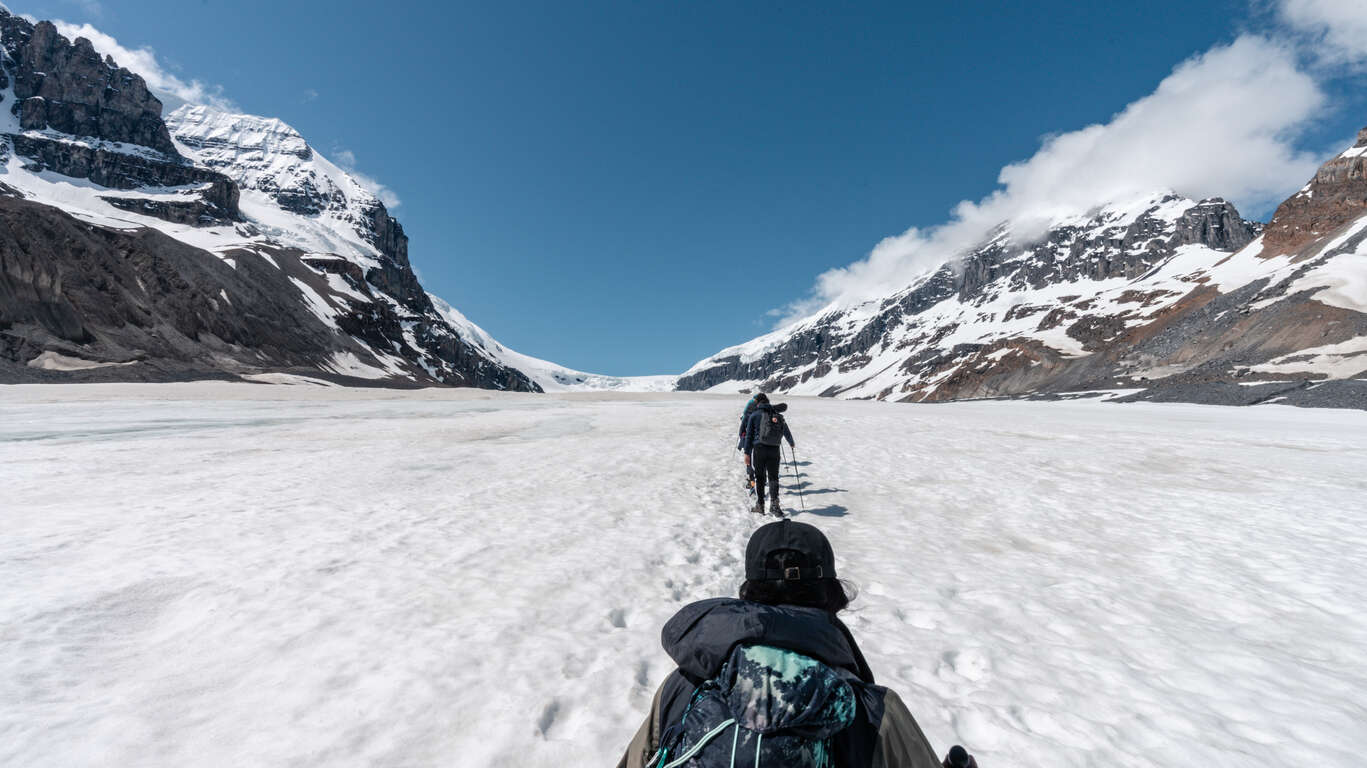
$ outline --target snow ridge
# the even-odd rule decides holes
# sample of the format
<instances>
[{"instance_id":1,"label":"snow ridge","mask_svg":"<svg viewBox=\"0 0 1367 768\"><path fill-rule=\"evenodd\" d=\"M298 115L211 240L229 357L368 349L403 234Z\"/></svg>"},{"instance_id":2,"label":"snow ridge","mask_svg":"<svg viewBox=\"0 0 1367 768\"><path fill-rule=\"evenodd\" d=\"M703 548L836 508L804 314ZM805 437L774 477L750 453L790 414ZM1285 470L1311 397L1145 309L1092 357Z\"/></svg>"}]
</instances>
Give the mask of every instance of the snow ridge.
<instances>
[{"instance_id":1,"label":"snow ridge","mask_svg":"<svg viewBox=\"0 0 1367 768\"><path fill-rule=\"evenodd\" d=\"M929 400L1033 393L1048 388L1079 389L1100 381L1110 388L1145 387L1150 380L1181 375L1233 347L1249 346L1248 353L1234 353L1229 376L1259 374L1258 359L1284 359L1301 341L1275 331L1281 321L1268 321L1256 330L1266 338L1236 328L1241 314L1226 312L1186 322L1191 341L1167 341L1159 330L1214 298L1207 287L1226 295L1246 288L1258 292L1239 312L1262 310L1288 314L1304 291L1322 288L1313 298L1325 305L1361 313L1367 239L1353 226L1313 254L1265 254L1257 226L1244 222L1230 204L1218 199L1198 201L1163 191L1105 204L1085 214L1056 217L1042 235L1021 234L1013 223L1004 224L981 246L886 296L847 307L832 305L785 327L703 359L680 377L679 388L724 391L761 390L854 398ZM1367 364L1354 345L1330 347L1357 358L1348 362L1317 354L1300 370L1318 379L1340 379L1362 374ZM1178 353L1181 344L1201 345L1216 329L1231 340L1193 353ZM1350 334L1359 320L1326 325L1325 334Z\"/></svg>"}]
</instances>

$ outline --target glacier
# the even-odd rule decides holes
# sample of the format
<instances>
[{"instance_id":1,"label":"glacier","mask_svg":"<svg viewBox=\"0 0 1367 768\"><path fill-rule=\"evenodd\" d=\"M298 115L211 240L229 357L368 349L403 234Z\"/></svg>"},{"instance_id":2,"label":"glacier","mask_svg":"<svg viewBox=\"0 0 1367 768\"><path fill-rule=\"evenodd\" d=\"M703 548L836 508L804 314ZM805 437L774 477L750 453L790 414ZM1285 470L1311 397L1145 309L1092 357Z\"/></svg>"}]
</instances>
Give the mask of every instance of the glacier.
<instances>
[{"instance_id":1,"label":"glacier","mask_svg":"<svg viewBox=\"0 0 1367 768\"><path fill-rule=\"evenodd\" d=\"M614 765L671 664L658 644L661 624L686 601L736 592L744 542L760 520L749 513L734 436L741 398L691 393L499 393L467 389L373 390L318 386L296 379L293 387L238 383L27 385L0 387L0 462L6 478L0 528L0 765L135 766ZM899 691L939 752L964 742L985 766L1358 765L1367 746L1367 638L1364 511L1367 413L1266 406L1254 410L1181 404L1011 401L918 405L795 397L790 411L804 496L785 466L785 505L831 536L841 573L860 589L846 618L880 681Z\"/></svg>"}]
</instances>

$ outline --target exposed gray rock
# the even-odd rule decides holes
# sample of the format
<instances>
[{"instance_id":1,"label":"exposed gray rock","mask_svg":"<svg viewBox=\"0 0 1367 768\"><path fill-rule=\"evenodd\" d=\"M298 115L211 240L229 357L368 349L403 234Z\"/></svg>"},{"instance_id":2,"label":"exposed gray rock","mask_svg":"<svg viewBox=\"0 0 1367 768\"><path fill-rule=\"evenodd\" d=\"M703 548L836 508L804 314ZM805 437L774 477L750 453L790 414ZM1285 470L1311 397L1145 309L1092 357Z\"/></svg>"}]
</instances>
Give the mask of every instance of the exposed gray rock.
<instances>
[{"instance_id":1,"label":"exposed gray rock","mask_svg":"<svg viewBox=\"0 0 1367 768\"><path fill-rule=\"evenodd\" d=\"M1335 186L1323 198L1324 211L1316 213L1311 202L1322 196L1301 194L1301 214L1316 227L1337 226L1300 243L1292 254L1296 269L1224 293L1200 274L1257 239L1263 228L1240 217L1234 207L1220 198L1190 203L1173 219L1178 197L1161 199L1139 217L1106 210L1052 229L1028 244L1016 242L1005 230L994 232L985 244L876 305L834 311L813 320L747 362L737 355L711 359L678 381L679 389L706 389L728 381L754 381L758 390L781 393L834 371L859 375L827 386L820 394L928 402L972 398L1016 397L1141 388L1133 398L1247 404L1273 399L1304 404L1319 402L1367 408L1357 388L1295 372L1296 351L1337 345L1367 335L1367 314L1312 299L1319 289L1292 290L1296 280L1363 246L1367 232L1343 238L1359 199L1367 201L1367 181L1355 158L1340 158L1326 165L1315 184ZM1148 284L1143 281L1190 244L1214 250L1208 263ZM1064 352L1031 336L1058 329L1081 344L1082 354ZM1051 305L1031 299L1040 288L1079 284L1077 295L1064 295ZM975 343L949 343L962 324L972 322L983 333ZM1114 281L1102 302L1090 281L1128 280L1135 288L1116 292ZM1037 319L1030 334L996 325ZM1288 374L1247 378L1252 371L1270 365ZM954 303L948 312L926 313L949 299ZM870 366L875 359L892 361L878 370ZM869 386L875 379L892 385Z\"/></svg>"},{"instance_id":2,"label":"exposed gray rock","mask_svg":"<svg viewBox=\"0 0 1367 768\"><path fill-rule=\"evenodd\" d=\"M224 216L225 211L203 199L171 200L131 197L102 196L101 199L120 209L161 219L169 222L197 226L216 226L225 224L233 220Z\"/></svg>"},{"instance_id":3,"label":"exposed gray rock","mask_svg":"<svg viewBox=\"0 0 1367 768\"><path fill-rule=\"evenodd\" d=\"M323 277L333 262L286 249L272 250L270 260L247 250L226 253L232 264L151 229L119 231L86 224L50 206L0 196L0 381L113 380L155 381L212 378L267 371L294 372L357 383L374 381L326 373L341 352L377 369L387 367L370 349L389 349L404 362L402 375L385 379L389 384L441 384L527 391L539 389L525 375L485 358L445 327L427 325L416 328L421 343L439 350L440 379L422 367L428 353L409 344L393 304L375 293L364 301L332 291ZM36 370L29 365L47 351L108 367L69 372ZM300 294L299 282L341 310L336 329L319 319ZM354 280L354 269L340 270ZM354 286L368 292L366 282Z\"/></svg>"},{"instance_id":4,"label":"exposed gray rock","mask_svg":"<svg viewBox=\"0 0 1367 768\"><path fill-rule=\"evenodd\" d=\"M1197 243L1223 251L1234 251L1254 238L1257 226L1242 220L1232 205L1218 198L1200 202L1183 213L1175 227L1147 212L1131 222L1111 226L1100 216L1084 224L1057 227L1031 243L1017 244L999 230L987 243L939 269L932 277L884 301L879 313L851 336L829 332L843 323L848 313L837 309L760 359L745 363L737 357L718 360L708 368L680 378L679 390L703 390L729 380L760 380L762 389L782 391L816 374L814 369L797 378L779 373L828 360L837 367L880 346L891 331L914 321L916 316L952 296L968 302L983 299L995 291L1035 289L1064 282L1139 277L1171 257L1179 246ZM1040 325L1052 327L1068 322L1069 334L1094 346L1116 337L1124 325L1114 318L1081 318L1062 308L1048 310ZM932 370L962 356L965 350L943 350L910 354L900 367L905 371ZM914 346L923 350L936 345L952 328L931 329Z\"/></svg>"},{"instance_id":5,"label":"exposed gray rock","mask_svg":"<svg viewBox=\"0 0 1367 768\"><path fill-rule=\"evenodd\" d=\"M201 196L205 203L221 210L224 218L239 219L239 192L235 183L222 174L183 163L170 163L146 156L100 148L54 139L19 134L8 137L15 153L30 160L30 168L37 171L50 170L65 176L89 180L99 185L113 189L132 190L147 187L162 187L203 186Z\"/></svg>"},{"instance_id":6,"label":"exposed gray rock","mask_svg":"<svg viewBox=\"0 0 1367 768\"><path fill-rule=\"evenodd\" d=\"M180 159L161 117L162 103L148 91L143 78L96 53L89 40L78 38L72 42L61 36L50 22L43 21L35 25L0 8L0 36L18 103L9 106L20 119L23 130L49 129L72 135L133 144L154 149L170 159Z\"/></svg>"},{"instance_id":7,"label":"exposed gray rock","mask_svg":"<svg viewBox=\"0 0 1367 768\"><path fill-rule=\"evenodd\" d=\"M232 251L223 259L152 230L116 231L80 222L51 207L21 200L14 189L0 184L0 251L0 380L174 380L262 371L282 371L337 378L355 361L392 386L444 384L538 392L539 387L524 374L495 361L455 331L436 310L410 266L404 230L379 201L351 204L335 184L324 191L307 179L289 189L263 189L285 209L311 217L326 213L350 224L379 254L367 271L349 261L274 246L263 237L252 250ZM238 182L213 168L200 167L176 152L158 102L139 77L96 55L88 40L67 41L47 22L34 25L0 10L0 78L15 85L16 100L2 106L20 117L21 133L0 135L0 156L18 155L30 172L48 171L134 194L105 194L100 197L115 208L180 224L215 226L241 221ZM259 120L282 133L271 147L307 161L314 155L302 138L278 121ZM53 354L86 368L73 371L36 369L28 363L47 364ZM239 223L235 231L247 238L259 233L251 223ZM349 289L336 290L327 274L341 274Z\"/></svg>"}]
</instances>

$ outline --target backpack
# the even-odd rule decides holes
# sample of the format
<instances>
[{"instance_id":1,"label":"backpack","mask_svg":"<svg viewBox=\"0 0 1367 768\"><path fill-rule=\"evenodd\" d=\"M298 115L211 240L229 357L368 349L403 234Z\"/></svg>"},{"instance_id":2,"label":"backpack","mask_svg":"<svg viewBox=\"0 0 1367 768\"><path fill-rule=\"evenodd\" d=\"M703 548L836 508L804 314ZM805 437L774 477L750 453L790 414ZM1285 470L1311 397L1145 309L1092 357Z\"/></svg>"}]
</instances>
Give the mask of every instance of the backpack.
<instances>
[{"instance_id":1,"label":"backpack","mask_svg":"<svg viewBox=\"0 0 1367 768\"><path fill-rule=\"evenodd\" d=\"M796 652L764 645L740 645L735 648L717 676L699 685L681 719L661 736L661 748L650 761L652 768L726 768L737 766L768 768L834 768L831 738L854 723L856 712L855 693L847 679L851 674Z\"/></svg>"},{"instance_id":2,"label":"backpack","mask_svg":"<svg viewBox=\"0 0 1367 768\"><path fill-rule=\"evenodd\" d=\"M744 437L748 420L758 405L752 397L751 400L746 404L740 423L739 436Z\"/></svg>"},{"instance_id":3,"label":"backpack","mask_svg":"<svg viewBox=\"0 0 1367 768\"><path fill-rule=\"evenodd\" d=\"M783 438L784 424L784 417L776 409L762 409L760 423L756 441L760 445L775 447L779 446Z\"/></svg>"}]
</instances>

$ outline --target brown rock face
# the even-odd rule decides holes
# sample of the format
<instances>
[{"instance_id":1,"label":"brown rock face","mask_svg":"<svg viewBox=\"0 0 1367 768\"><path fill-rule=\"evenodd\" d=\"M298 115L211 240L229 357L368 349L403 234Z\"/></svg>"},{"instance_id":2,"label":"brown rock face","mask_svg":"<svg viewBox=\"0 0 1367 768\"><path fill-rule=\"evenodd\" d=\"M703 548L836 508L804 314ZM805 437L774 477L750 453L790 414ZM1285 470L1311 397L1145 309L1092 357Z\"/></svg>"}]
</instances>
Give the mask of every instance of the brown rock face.
<instances>
[{"instance_id":1,"label":"brown rock face","mask_svg":"<svg viewBox=\"0 0 1367 768\"><path fill-rule=\"evenodd\" d=\"M1306 188L1294 195L1279 206L1265 232L1265 255L1271 256L1291 253L1315 239L1326 235L1367 212L1367 127L1359 132L1353 147L1323 165Z\"/></svg>"}]
</instances>

